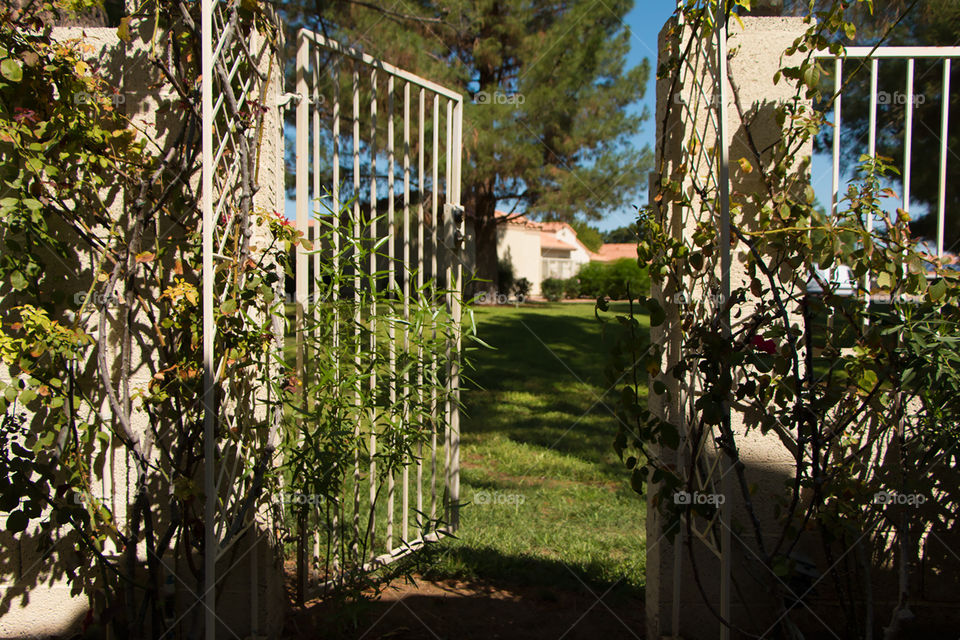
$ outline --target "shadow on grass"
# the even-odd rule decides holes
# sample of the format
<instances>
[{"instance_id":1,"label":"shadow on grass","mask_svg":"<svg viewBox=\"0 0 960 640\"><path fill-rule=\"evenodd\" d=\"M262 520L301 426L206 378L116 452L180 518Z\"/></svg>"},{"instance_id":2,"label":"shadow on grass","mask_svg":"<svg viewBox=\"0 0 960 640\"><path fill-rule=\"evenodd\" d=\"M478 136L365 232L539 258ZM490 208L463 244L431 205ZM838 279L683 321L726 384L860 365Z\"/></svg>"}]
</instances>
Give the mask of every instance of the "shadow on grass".
<instances>
[{"instance_id":1,"label":"shadow on grass","mask_svg":"<svg viewBox=\"0 0 960 640\"><path fill-rule=\"evenodd\" d=\"M608 353L620 326L614 322L612 313L601 314L608 322L600 322L594 316L593 305L585 303L482 310L477 314L481 338L494 348L476 350L473 355L474 368L470 375L473 383L464 395L466 419L464 434L500 434L515 442L551 450L601 465L605 474L622 475L620 464L610 454L617 419L613 413L615 388L604 376ZM627 304L618 304L614 311L624 312Z\"/></svg>"}]
</instances>

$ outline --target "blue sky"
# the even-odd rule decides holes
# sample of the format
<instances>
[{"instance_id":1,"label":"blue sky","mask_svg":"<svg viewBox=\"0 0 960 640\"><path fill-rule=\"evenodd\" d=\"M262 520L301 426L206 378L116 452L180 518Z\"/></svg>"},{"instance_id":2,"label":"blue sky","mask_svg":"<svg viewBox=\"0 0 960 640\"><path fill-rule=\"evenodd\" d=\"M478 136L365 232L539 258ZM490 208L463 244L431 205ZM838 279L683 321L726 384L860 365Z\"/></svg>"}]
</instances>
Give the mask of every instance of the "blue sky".
<instances>
[{"instance_id":1,"label":"blue sky","mask_svg":"<svg viewBox=\"0 0 960 640\"><path fill-rule=\"evenodd\" d=\"M635 5L624 21L631 34L631 48L627 62L629 68L639 64L645 59L650 59L651 72L643 98L637 105L638 110L646 109L652 115L630 141L638 148L648 146L653 150L655 141L655 125L652 118L655 108L655 96L657 44L659 31L676 8L676 0L635 0ZM627 225L635 221L635 208L629 207L622 210L610 213L605 219L593 223L603 231ZM294 202L288 198L286 205L286 214L290 219L295 216ZM647 198L645 190L634 205L646 205ZM288 133L287 145L292 145L292 129ZM596 10L604 10L603 0L599 0Z\"/></svg>"},{"instance_id":2,"label":"blue sky","mask_svg":"<svg viewBox=\"0 0 960 640\"><path fill-rule=\"evenodd\" d=\"M631 49L628 59L628 66L632 67L641 63L645 58L650 60L651 72L645 92L639 108L646 108L651 116L632 140L633 144L639 148L648 146L653 150L655 141L655 124L652 118L655 111L655 91L657 60L657 46L659 32L676 7L676 0L635 0L635 7L626 17L625 22L631 33ZM595 225L603 231L627 225L635 221L635 211L632 207L625 210L612 213ZM646 204L647 198L645 191L636 205Z\"/></svg>"}]
</instances>

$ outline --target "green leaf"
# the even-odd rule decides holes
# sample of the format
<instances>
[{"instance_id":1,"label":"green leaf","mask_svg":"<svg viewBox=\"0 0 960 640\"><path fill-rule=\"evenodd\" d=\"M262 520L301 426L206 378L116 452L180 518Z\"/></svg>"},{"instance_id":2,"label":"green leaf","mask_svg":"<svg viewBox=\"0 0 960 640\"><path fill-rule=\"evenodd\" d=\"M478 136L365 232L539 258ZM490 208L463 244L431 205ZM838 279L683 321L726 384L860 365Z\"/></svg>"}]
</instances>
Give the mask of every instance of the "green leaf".
<instances>
[{"instance_id":1,"label":"green leaf","mask_svg":"<svg viewBox=\"0 0 960 640\"><path fill-rule=\"evenodd\" d=\"M680 440L679 432L674 425L667 423L661 423L660 429L659 431L662 444L674 450L679 446Z\"/></svg>"},{"instance_id":2,"label":"green leaf","mask_svg":"<svg viewBox=\"0 0 960 640\"><path fill-rule=\"evenodd\" d=\"M656 327L662 325L666 319L666 315L664 310L657 300L651 298L647 300L647 306L650 317L650 327Z\"/></svg>"},{"instance_id":3,"label":"green leaf","mask_svg":"<svg viewBox=\"0 0 960 640\"><path fill-rule=\"evenodd\" d=\"M643 494L643 474L641 473L639 468L634 468L631 474L630 483L631 487L635 492L639 494Z\"/></svg>"},{"instance_id":4,"label":"green leaf","mask_svg":"<svg viewBox=\"0 0 960 640\"><path fill-rule=\"evenodd\" d=\"M877 279L877 284L880 288L885 289L890 288L893 284L893 279L892 275L888 272L885 271L878 274Z\"/></svg>"},{"instance_id":5,"label":"green leaf","mask_svg":"<svg viewBox=\"0 0 960 640\"><path fill-rule=\"evenodd\" d=\"M22 67L20 62L12 58L7 58L0 63L0 74L6 79L12 82L20 82L22 79Z\"/></svg>"},{"instance_id":6,"label":"green leaf","mask_svg":"<svg viewBox=\"0 0 960 640\"><path fill-rule=\"evenodd\" d=\"M237 302L235 298L230 298L225 301L220 307L221 312L225 315L230 315L237 311Z\"/></svg>"},{"instance_id":7,"label":"green leaf","mask_svg":"<svg viewBox=\"0 0 960 640\"><path fill-rule=\"evenodd\" d=\"M117 36L121 41L126 42L130 42L130 26L131 18L132 17L128 16L121 19L119 27L117 29Z\"/></svg>"},{"instance_id":8,"label":"green leaf","mask_svg":"<svg viewBox=\"0 0 960 640\"><path fill-rule=\"evenodd\" d=\"M24 290L27 286L28 283L26 278L24 276L20 271L13 271L10 276L10 283L12 287L16 290Z\"/></svg>"},{"instance_id":9,"label":"green leaf","mask_svg":"<svg viewBox=\"0 0 960 640\"><path fill-rule=\"evenodd\" d=\"M7 531L13 534L19 533L25 530L29 523L29 519L23 512L18 510L11 513L7 519L6 524Z\"/></svg>"},{"instance_id":10,"label":"green leaf","mask_svg":"<svg viewBox=\"0 0 960 640\"><path fill-rule=\"evenodd\" d=\"M947 285L945 281L941 279L929 287L929 291L930 299L935 302L941 300L945 295L947 291Z\"/></svg>"}]
</instances>

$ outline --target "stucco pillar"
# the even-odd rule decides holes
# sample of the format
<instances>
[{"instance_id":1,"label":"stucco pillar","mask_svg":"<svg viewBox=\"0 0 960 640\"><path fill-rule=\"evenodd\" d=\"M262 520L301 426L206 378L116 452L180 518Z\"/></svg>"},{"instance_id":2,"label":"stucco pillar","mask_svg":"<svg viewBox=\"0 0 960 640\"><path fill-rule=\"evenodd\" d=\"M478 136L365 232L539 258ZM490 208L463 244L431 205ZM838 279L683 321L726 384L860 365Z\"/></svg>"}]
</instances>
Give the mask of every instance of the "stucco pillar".
<instances>
[{"instance_id":1,"label":"stucco pillar","mask_svg":"<svg viewBox=\"0 0 960 640\"><path fill-rule=\"evenodd\" d=\"M728 47L729 77L724 79L726 86L726 140L729 150L732 191L753 191L761 185L758 171L745 175L738 167L738 158L745 157L758 166L747 142L747 130L762 149L779 139L781 129L774 117L777 105L795 96L795 86L783 80L774 85L774 73L784 64L793 64L781 55L807 28L800 18L744 17L742 26L731 20ZM720 611L720 562L716 554L694 537L690 554L682 532L671 539L656 505L648 497L647 541L647 638L719 638L721 625L715 613ZM657 166L675 180L682 165L689 172L683 180L685 188L709 182L709 175L720 175L707 158L718 142L717 127L711 119L719 115L719 86L714 87L712 58L716 59L715 41L694 43L688 68L680 75L673 92L673 76L657 81ZM743 416L733 413L731 421L743 462L751 468L752 480L764 488L753 499L765 533L775 530L772 495L792 473L793 458L775 435L745 434ZM733 525L731 555L735 588L731 594L731 615L735 624L764 618L773 608L754 576L766 571L750 548L751 540ZM664 347L664 370L678 360L680 352L679 303L675 292L655 289L651 293L660 300L668 318L662 326L652 329L651 339ZM659 212L670 234L689 239L698 221L710 221L713 208L695 198L691 209L673 208ZM650 391L650 410L677 424L690 397L685 398L675 383L668 401ZM661 65L672 52L685 52L690 30L683 30L671 19L660 33ZM731 289L747 284L745 247L741 243L732 249ZM745 513L735 490L728 497L734 522L745 522ZM749 227L755 213L748 210L734 215L737 223ZM667 463L674 463L675 451L662 451ZM742 305L747 310L757 301L748 298ZM712 266L719 279L719 260ZM654 175L650 194L657 193ZM655 487L649 487L648 496L656 495ZM809 146L800 152L807 155L813 152ZM759 162L766 165L771 160L765 156ZM712 295L705 290L692 295Z\"/></svg>"}]
</instances>

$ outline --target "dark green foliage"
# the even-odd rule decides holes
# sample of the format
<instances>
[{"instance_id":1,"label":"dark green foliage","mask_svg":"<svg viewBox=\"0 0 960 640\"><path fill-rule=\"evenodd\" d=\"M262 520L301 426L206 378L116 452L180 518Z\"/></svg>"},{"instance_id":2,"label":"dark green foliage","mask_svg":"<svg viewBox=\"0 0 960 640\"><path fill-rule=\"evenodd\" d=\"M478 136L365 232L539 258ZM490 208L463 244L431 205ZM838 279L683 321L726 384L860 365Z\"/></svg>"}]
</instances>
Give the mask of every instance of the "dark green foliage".
<instances>
[{"instance_id":1,"label":"dark green foliage","mask_svg":"<svg viewBox=\"0 0 960 640\"><path fill-rule=\"evenodd\" d=\"M649 291L650 278L647 270L640 267L636 260L629 258L622 258L611 262L591 262L582 266L578 275L580 285L579 294L585 297L595 298L600 297L608 297L612 299L627 299L629 290L629 296L646 295Z\"/></svg>"},{"instance_id":2,"label":"dark green foliage","mask_svg":"<svg viewBox=\"0 0 960 640\"><path fill-rule=\"evenodd\" d=\"M547 278L541 282L541 293L548 301L557 302L563 298L565 281L563 279L555 278Z\"/></svg>"},{"instance_id":3,"label":"dark green foliage","mask_svg":"<svg viewBox=\"0 0 960 640\"><path fill-rule=\"evenodd\" d=\"M509 260L501 259L498 262L496 285L497 283L497 291L507 294L513 287L515 279L514 269L512 264Z\"/></svg>"},{"instance_id":4,"label":"dark green foliage","mask_svg":"<svg viewBox=\"0 0 960 640\"><path fill-rule=\"evenodd\" d=\"M597 252L604 242L603 236L599 230L585 222L578 220L574 220L570 222L571 226L576 231L578 240L590 251Z\"/></svg>"},{"instance_id":5,"label":"dark green foliage","mask_svg":"<svg viewBox=\"0 0 960 640\"><path fill-rule=\"evenodd\" d=\"M581 297L581 287L579 277L574 276L564 280L564 294L566 298L573 299Z\"/></svg>"},{"instance_id":6,"label":"dark green foliage","mask_svg":"<svg viewBox=\"0 0 960 640\"><path fill-rule=\"evenodd\" d=\"M629 243L638 241L638 236L635 225L632 224L627 226L621 227L605 232L603 236L604 243Z\"/></svg>"},{"instance_id":7,"label":"dark green foliage","mask_svg":"<svg viewBox=\"0 0 960 640\"><path fill-rule=\"evenodd\" d=\"M512 286L511 290L515 297L521 301L529 295L532 285L532 283L526 278L520 278Z\"/></svg>"}]
</instances>

